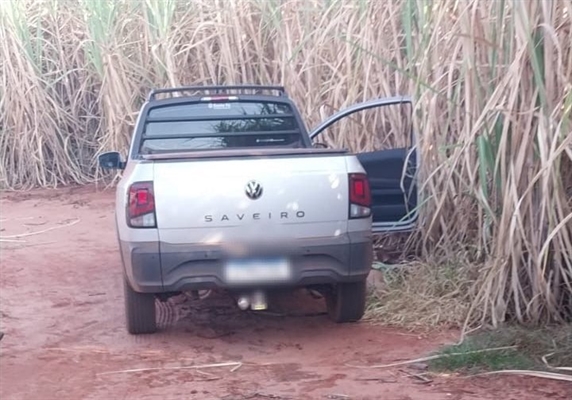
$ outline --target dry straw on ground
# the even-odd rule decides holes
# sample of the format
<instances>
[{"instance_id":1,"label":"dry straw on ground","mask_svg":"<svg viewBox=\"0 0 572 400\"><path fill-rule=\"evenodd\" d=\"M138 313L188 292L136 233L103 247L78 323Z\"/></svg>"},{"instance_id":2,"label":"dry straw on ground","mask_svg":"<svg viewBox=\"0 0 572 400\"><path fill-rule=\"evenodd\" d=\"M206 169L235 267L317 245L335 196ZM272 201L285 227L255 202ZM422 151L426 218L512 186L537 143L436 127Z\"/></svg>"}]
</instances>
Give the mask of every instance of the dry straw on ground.
<instances>
[{"instance_id":1,"label":"dry straw on ground","mask_svg":"<svg viewBox=\"0 0 572 400\"><path fill-rule=\"evenodd\" d=\"M90 182L98 178L95 157L102 150L126 148L139 105L148 88L183 84L282 83L301 108L310 126L335 110L363 99L399 94L413 94L423 165L420 178L423 197L421 232L413 240L425 254L465 262L479 270L473 293L473 317L498 323L508 316L537 322L561 319L572 307L572 133L572 1L446 0L345 0L121 0L26 0L0 2L0 183L4 189ZM348 132L339 142L359 151L368 132ZM402 137L390 131L384 139L389 143L401 144Z\"/></svg>"}]
</instances>

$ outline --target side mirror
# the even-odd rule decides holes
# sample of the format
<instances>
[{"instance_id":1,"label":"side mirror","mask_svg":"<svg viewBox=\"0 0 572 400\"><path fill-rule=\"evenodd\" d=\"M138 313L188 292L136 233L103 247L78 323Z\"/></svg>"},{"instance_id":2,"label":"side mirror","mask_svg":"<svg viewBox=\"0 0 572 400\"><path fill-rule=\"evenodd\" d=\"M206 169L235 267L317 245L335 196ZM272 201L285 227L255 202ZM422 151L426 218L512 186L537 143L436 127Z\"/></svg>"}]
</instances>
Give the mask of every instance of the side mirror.
<instances>
[{"instance_id":1,"label":"side mirror","mask_svg":"<svg viewBox=\"0 0 572 400\"><path fill-rule=\"evenodd\" d=\"M313 148L321 148L326 149L328 148L327 144L323 143L313 143Z\"/></svg>"},{"instance_id":2,"label":"side mirror","mask_svg":"<svg viewBox=\"0 0 572 400\"><path fill-rule=\"evenodd\" d=\"M125 169L125 162L121 160L121 156L119 152L107 152L98 156L98 161L101 168L106 169Z\"/></svg>"}]
</instances>

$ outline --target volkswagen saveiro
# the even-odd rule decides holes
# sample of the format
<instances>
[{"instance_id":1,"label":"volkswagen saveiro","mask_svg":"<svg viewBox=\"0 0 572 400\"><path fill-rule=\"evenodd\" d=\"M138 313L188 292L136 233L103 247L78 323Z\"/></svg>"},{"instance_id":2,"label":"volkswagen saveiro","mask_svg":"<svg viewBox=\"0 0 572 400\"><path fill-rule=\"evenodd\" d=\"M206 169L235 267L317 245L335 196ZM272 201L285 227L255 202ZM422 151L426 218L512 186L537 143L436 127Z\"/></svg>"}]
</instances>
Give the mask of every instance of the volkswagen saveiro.
<instances>
[{"instance_id":1,"label":"volkswagen saveiro","mask_svg":"<svg viewBox=\"0 0 572 400\"><path fill-rule=\"evenodd\" d=\"M363 316L366 302L366 280L372 264L372 233L411 230L415 220L416 197L414 179L403 172L416 166L414 147L354 154L342 149L331 149L311 143L327 128L358 111L410 102L407 98L380 99L357 104L334 115L309 133L296 106L280 86L204 86L153 90L140 111L126 161L118 152L108 152L98 157L101 168L123 170L116 192L116 226L123 266L124 292L127 329L131 334L153 333L157 330L155 302L179 293L221 288L236 293L240 308L265 308L265 293L283 287L291 288L306 287L324 294L330 319L337 322L357 321ZM157 98L159 94L172 96Z\"/></svg>"}]
</instances>

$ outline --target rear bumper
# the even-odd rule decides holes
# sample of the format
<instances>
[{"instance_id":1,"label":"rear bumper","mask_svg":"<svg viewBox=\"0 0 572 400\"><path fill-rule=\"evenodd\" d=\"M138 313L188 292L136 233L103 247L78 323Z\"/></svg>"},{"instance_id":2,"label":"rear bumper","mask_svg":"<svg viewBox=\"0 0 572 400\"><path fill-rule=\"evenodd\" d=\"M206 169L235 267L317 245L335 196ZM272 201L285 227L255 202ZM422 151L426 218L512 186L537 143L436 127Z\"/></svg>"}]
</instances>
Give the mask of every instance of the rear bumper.
<instances>
[{"instance_id":1,"label":"rear bumper","mask_svg":"<svg viewBox=\"0 0 572 400\"><path fill-rule=\"evenodd\" d=\"M152 293L173 292L217 288L237 289L241 287L225 283L224 266L229 253L217 245L177 245L152 242L133 243L121 241L120 246L126 275L133 289L139 292ZM273 286L286 286L295 287L356 281L365 279L370 271L373 257L371 232L355 232L350 234L338 237L305 240L281 249L262 246L256 252L249 252L249 255L279 255L288 257L292 267L292 279L288 282L260 284L256 287Z\"/></svg>"}]
</instances>

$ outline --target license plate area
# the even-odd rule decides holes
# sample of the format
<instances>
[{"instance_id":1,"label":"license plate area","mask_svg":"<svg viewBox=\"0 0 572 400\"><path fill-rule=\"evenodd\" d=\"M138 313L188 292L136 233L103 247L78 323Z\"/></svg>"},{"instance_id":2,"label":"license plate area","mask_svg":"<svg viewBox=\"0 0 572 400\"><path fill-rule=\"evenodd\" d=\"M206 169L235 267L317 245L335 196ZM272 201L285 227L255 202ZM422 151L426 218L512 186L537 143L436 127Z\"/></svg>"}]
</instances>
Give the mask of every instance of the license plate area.
<instances>
[{"instance_id":1,"label":"license plate area","mask_svg":"<svg viewBox=\"0 0 572 400\"><path fill-rule=\"evenodd\" d=\"M285 282L290 280L292 275L290 261L285 258L258 258L254 259L238 259L228 260L224 267L224 274L226 282L230 284L243 284L264 283Z\"/></svg>"}]
</instances>

